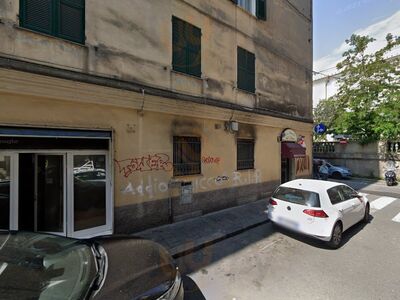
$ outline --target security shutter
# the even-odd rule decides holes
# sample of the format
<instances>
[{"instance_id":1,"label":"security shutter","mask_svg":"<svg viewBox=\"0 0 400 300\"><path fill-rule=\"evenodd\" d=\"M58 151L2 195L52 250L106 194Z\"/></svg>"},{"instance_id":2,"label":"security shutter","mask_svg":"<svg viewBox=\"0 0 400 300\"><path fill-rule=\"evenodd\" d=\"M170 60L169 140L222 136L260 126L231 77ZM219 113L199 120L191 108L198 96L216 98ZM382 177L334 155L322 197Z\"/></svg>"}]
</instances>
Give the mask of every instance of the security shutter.
<instances>
[{"instance_id":1,"label":"security shutter","mask_svg":"<svg viewBox=\"0 0 400 300\"><path fill-rule=\"evenodd\" d=\"M48 34L52 34L53 30L53 14L54 4L53 0L20 0L20 8L21 26Z\"/></svg>"},{"instance_id":2,"label":"security shutter","mask_svg":"<svg viewBox=\"0 0 400 300\"><path fill-rule=\"evenodd\" d=\"M84 0L60 0L59 9L59 36L76 42L83 43L84 39Z\"/></svg>"},{"instance_id":3,"label":"security shutter","mask_svg":"<svg viewBox=\"0 0 400 300\"><path fill-rule=\"evenodd\" d=\"M257 18L262 20L266 20L266 0L256 0L256 14Z\"/></svg>"},{"instance_id":4,"label":"security shutter","mask_svg":"<svg viewBox=\"0 0 400 300\"><path fill-rule=\"evenodd\" d=\"M242 48L238 47L237 52L237 84L238 88L247 91L254 93L255 91L255 55Z\"/></svg>"}]
</instances>

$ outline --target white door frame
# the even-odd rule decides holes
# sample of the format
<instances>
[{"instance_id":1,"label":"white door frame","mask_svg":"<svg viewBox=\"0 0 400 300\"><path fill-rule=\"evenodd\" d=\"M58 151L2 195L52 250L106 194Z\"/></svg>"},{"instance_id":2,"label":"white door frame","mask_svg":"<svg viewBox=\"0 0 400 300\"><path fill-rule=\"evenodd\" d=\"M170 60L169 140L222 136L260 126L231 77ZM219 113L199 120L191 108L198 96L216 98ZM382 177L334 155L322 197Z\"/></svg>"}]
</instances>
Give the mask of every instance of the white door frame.
<instances>
[{"instance_id":1,"label":"white door frame","mask_svg":"<svg viewBox=\"0 0 400 300\"><path fill-rule=\"evenodd\" d=\"M37 155L63 155L64 173L64 233L51 233L57 235L61 234L65 236L79 238L88 238L100 235L112 234L113 232L113 180L112 149L110 146L110 150L37 150L31 149L25 150L0 150L0 153L10 157L11 161L10 188L10 230L18 230L19 198L18 192L19 170L19 153L31 153ZM104 155L106 159L106 225L74 232L74 212L73 185L74 181L73 166L73 159L74 155Z\"/></svg>"},{"instance_id":2,"label":"white door frame","mask_svg":"<svg viewBox=\"0 0 400 300\"><path fill-rule=\"evenodd\" d=\"M18 157L19 157L18 153L13 152L9 151L0 150L0 154L10 157L10 187L9 220L9 230L18 230L18 200L17 202L18 196Z\"/></svg>"},{"instance_id":3,"label":"white door frame","mask_svg":"<svg viewBox=\"0 0 400 300\"><path fill-rule=\"evenodd\" d=\"M83 150L79 151L68 151L67 158L67 171L68 183L67 181L68 189L67 193L68 195L68 201L67 201L69 220L67 231L67 235L70 237L79 238L88 238L100 235L112 234L113 222L113 215L112 180L112 166L110 156L110 152L106 150ZM105 162L106 170L106 224L104 225L87 229L78 231L74 231L74 185L73 162L74 155L104 155L106 160Z\"/></svg>"}]
</instances>

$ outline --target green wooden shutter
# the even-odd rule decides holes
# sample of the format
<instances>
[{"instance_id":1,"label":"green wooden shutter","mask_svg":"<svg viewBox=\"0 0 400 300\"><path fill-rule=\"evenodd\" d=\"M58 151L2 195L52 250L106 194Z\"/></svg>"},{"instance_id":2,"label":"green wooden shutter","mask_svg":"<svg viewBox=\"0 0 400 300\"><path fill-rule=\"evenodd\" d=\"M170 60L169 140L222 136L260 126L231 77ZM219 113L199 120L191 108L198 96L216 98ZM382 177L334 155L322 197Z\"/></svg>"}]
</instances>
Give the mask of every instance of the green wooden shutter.
<instances>
[{"instance_id":1,"label":"green wooden shutter","mask_svg":"<svg viewBox=\"0 0 400 300\"><path fill-rule=\"evenodd\" d=\"M172 64L173 66L173 70L180 72L186 72L186 59L185 42L184 44L185 36L185 29L184 22L181 20L177 18L173 17L172 21L173 25L173 60Z\"/></svg>"},{"instance_id":2,"label":"green wooden shutter","mask_svg":"<svg viewBox=\"0 0 400 300\"><path fill-rule=\"evenodd\" d=\"M266 0L256 0L256 14L257 18L262 20L266 20Z\"/></svg>"},{"instance_id":3,"label":"green wooden shutter","mask_svg":"<svg viewBox=\"0 0 400 300\"><path fill-rule=\"evenodd\" d=\"M237 49L237 84L238 88L247 91L254 93L255 91L255 55L239 47Z\"/></svg>"},{"instance_id":4,"label":"green wooden shutter","mask_svg":"<svg viewBox=\"0 0 400 300\"><path fill-rule=\"evenodd\" d=\"M248 74L247 78L248 82L247 83L248 91L255 93L255 56L253 53L247 52L247 74Z\"/></svg>"},{"instance_id":5,"label":"green wooden shutter","mask_svg":"<svg viewBox=\"0 0 400 300\"><path fill-rule=\"evenodd\" d=\"M239 47L237 49L237 85L239 89L241 89L245 90L246 88L246 55L245 50Z\"/></svg>"},{"instance_id":6,"label":"green wooden shutter","mask_svg":"<svg viewBox=\"0 0 400 300\"><path fill-rule=\"evenodd\" d=\"M201 77L201 30L198 28L189 24L188 23L187 32L187 45L186 49L187 53L187 73L194 76Z\"/></svg>"},{"instance_id":7,"label":"green wooden shutter","mask_svg":"<svg viewBox=\"0 0 400 300\"><path fill-rule=\"evenodd\" d=\"M59 3L58 13L58 35L63 38L80 43L83 43L85 39L85 0L60 0Z\"/></svg>"},{"instance_id":8,"label":"green wooden shutter","mask_svg":"<svg viewBox=\"0 0 400 300\"><path fill-rule=\"evenodd\" d=\"M54 30L54 26L53 11L55 9L54 4L56 3L52 0L20 0L20 26L30 29L48 34L52 34Z\"/></svg>"}]
</instances>

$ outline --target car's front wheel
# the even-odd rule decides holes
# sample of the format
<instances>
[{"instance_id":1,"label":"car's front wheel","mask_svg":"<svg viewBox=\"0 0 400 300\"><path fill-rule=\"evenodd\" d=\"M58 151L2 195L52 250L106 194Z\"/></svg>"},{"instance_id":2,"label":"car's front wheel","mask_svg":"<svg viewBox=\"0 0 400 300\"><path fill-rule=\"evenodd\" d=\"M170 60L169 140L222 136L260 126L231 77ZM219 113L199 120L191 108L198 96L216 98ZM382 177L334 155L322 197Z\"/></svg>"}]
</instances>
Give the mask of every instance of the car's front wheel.
<instances>
[{"instance_id":1,"label":"car's front wheel","mask_svg":"<svg viewBox=\"0 0 400 300\"><path fill-rule=\"evenodd\" d=\"M340 247L342 240L342 226L338 221L334 226L332 232L331 240L328 243L328 244L331 248L336 249Z\"/></svg>"}]
</instances>

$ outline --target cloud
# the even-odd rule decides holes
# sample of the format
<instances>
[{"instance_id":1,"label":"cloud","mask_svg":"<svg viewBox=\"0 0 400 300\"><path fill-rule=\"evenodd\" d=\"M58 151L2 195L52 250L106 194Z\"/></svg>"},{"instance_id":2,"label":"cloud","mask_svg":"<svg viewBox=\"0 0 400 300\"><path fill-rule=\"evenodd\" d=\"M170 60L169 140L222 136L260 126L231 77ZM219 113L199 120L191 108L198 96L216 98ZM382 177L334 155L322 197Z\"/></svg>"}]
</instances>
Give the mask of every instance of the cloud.
<instances>
[{"instance_id":1,"label":"cloud","mask_svg":"<svg viewBox=\"0 0 400 300\"><path fill-rule=\"evenodd\" d=\"M365 28L356 31L353 33L360 35L367 35L372 37L377 40L371 44L367 51L371 53L385 46L386 44L386 36L389 32L395 35L400 35L400 10L394 14L386 19L371 25ZM314 71L323 71L324 74L332 74L336 73L336 64L342 60L342 53L348 49L348 46L344 41L340 46L332 51L332 53L319 59L314 62ZM396 55L400 54L400 47L394 49L391 55Z\"/></svg>"}]
</instances>

